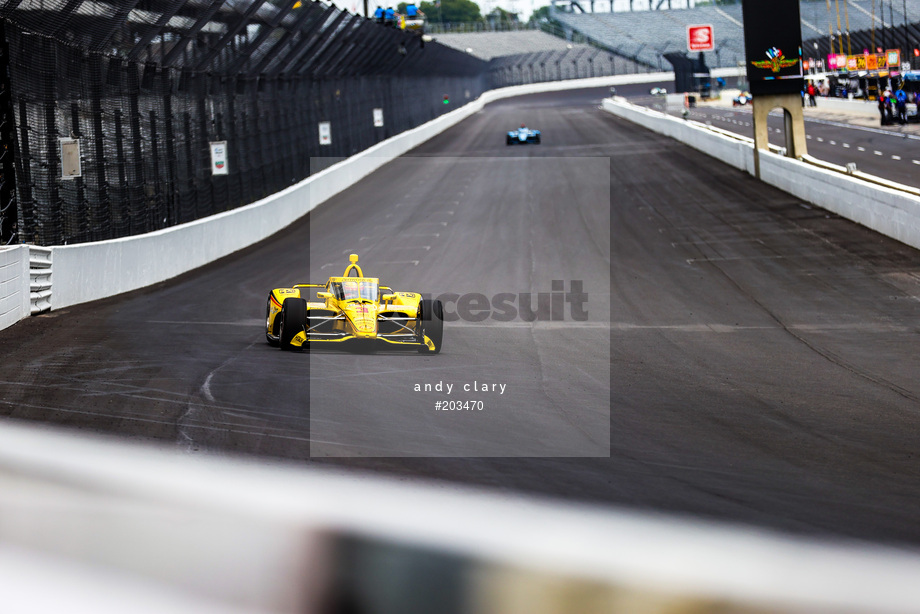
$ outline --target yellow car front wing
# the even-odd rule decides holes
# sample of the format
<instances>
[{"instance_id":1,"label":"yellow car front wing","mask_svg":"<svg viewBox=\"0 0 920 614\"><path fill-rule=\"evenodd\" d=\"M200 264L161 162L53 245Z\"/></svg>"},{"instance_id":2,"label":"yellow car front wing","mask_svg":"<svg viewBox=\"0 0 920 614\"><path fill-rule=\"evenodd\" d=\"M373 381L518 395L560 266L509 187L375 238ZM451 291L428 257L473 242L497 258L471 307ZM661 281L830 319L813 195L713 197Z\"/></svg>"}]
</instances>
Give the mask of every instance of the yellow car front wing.
<instances>
[{"instance_id":1,"label":"yellow car front wing","mask_svg":"<svg viewBox=\"0 0 920 614\"><path fill-rule=\"evenodd\" d=\"M432 353L435 349L435 343L426 335L424 339L424 344L413 341L401 341L388 339L383 336L378 336L372 339L378 341L382 341L389 344L415 347L426 346ZM311 339L308 343L338 343L346 341L358 339L367 340L368 338L364 337L360 338L354 335L346 335L333 339ZM307 337L305 332L301 331L292 338L290 345L297 347L302 347L307 341Z\"/></svg>"}]
</instances>

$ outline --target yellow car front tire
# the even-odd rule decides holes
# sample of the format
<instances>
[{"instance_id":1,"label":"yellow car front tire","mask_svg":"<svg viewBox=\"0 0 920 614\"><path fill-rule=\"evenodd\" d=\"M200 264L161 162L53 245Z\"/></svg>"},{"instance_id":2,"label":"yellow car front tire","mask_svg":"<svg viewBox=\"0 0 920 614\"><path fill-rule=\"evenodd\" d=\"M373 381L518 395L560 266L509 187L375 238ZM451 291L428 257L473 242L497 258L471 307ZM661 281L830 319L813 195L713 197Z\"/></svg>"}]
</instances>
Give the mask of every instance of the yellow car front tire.
<instances>
[{"instance_id":1,"label":"yellow car front tire","mask_svg":"<svg viewBox=\"0 0 920 614\"><path fill-rule=\"evenodd\" d=\"M280 317L279 336L280 346L282 350L294 350L299 348L290 343L297 334L306 330L306 321L307 305L306 300L299 298L288 298L283 301Z\"/></svg>"},{"instance_id":2,"label":"yellow car front tire","mask_svg":"<svg viewBox=\"0 0 920 614\"><path fill-rule=\"evenodd\" d=\"M431 353L438 354L441 350L443 335L443 305L440 300L422 299L419 304L420 330L419 341L424 342L425 335L434 343L435 347L433 351L424 346L419 348L419 353Z\"/></svg>"}]
</instances>

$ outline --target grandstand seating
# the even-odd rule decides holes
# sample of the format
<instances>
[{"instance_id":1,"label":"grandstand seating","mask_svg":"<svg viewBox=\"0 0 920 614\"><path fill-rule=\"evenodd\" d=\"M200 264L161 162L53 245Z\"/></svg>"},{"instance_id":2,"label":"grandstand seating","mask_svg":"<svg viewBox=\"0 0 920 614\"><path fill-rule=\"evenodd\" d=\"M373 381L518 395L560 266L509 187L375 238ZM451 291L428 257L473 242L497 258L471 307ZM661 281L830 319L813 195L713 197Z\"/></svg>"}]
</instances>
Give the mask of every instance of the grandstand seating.
<instances>
[{"instance_id":1,"label":"grandstand seating","mask_svg":"<svg viewBox=\"0 0 920 614\"><path fill-rule=\"evenodd\" d=\"M519 31L440 34L434 37L440 43L490 61L489 68L494 86L510 85L562 79L642 72L648 72L647 68L633 61L592 46L570 42L538 30Z\"/></svg>"},{"instance_id":2,"label":"grandstand seating","mask_svg":"<svg viewBox=\"0 0 920 614\"><path fill-rule=\"evenodd\" d=\"M662 58L662 53L686 50L687 25L710 24L714 27L716 51L704 53L708 67L730 67L745 62L742 12L740 2L732 5L706 6L684 9L630 11L610 13L573 13L558 11L552 16L564 25L621 54L655 68L670 68ZM840 3L840 22L842 31L847 30L846 22L848 17L850 32L873 29L873 4L875 8L874 25L877 30L892 24L897 28L905 22L904 2L884 3L884 17L878 3L871 0L850 0ZM831 30L837 32L837 16L832 2L830 15L825 0L801 0L800 7L803 40L827 38ZM906 0L908 23L916 22L920 12L920 0Z\"/></svg>"},{"instance_id":3,"label":"grandstand seating","mask_svg":"<svg viewBox=\"0 0 920 614\"><path fill-rule=\"evenodd\" d=\"M484 60L490 60L495 57L511 56L525 53L529 53L566 50L575 46L581 47L585 45L576 45L563 39L538 30L523 30L503 32L482 32L439 34L434 35L435 40L442 44L471 54Z\"/></svg>"},{"instance_id":4,"label":"grandstand seating","mask_svg":"<svg viewBox=\"0 0 920 614\"><path fill-rule=\"evenodd\" d=\"M642 72L648 72L647 68L601 49L585 45L573 45L572 48L496 57L491 60L489 68L492 78L492 86L498 87L508 85L576 78L581 78Z\"/></svg>"}]
</instances>

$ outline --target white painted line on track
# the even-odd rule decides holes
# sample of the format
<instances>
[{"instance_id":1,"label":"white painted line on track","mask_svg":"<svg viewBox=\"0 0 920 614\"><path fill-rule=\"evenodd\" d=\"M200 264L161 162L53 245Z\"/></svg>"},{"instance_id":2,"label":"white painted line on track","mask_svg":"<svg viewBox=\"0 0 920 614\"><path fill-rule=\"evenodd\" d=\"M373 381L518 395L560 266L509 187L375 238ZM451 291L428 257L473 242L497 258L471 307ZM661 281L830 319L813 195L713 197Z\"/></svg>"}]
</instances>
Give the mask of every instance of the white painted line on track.
<instances>
[{"instance_id":1,"label":"white painted line on track","mask_svg":"<svg viewBox=\"0 0 920 614\"><path fill-rule=\"evenodd\" d=\"M377 264L411 264L415 266L419 265L419 261L415 260L410 260L406 261L378 261ZM328 267L332 267L339 266L339 264L331 263L326 263L319 268L322 270Z\"/></svg>"},{"instance_id":2,"label":"white painted line on track","mask_svg":"<svg viewBox=\"0 0 920 614\"><path fill-rule=\"evenodd\" d=\"M895 155L893 155L890 157L894 160L900 160L902 159L901 156Z\"/></svg>"},{"instance_id":3,"label":"white painted line on track","mask_svg":"<svg viewBox=\"0 0 920 614\"><path fill-rule=\"evenodd\" d=\"M775 256L763 256L741 257L725 257L703 258L696 258L686 259L687 264L693 264L699 262L714 262L737 261L760 260L783 259L788 257L786 256L777 255Z\"/></svg>"}]
</instances>

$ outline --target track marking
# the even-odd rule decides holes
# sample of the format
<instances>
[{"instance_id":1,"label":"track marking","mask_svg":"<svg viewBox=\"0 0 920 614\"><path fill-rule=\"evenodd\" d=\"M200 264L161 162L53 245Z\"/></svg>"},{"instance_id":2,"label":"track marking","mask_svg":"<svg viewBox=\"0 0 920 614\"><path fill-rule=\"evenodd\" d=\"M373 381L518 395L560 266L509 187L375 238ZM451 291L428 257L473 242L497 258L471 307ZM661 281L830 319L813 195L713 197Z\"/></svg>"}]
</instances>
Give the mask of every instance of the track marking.
<instances>
[{"instance_id":1,"label":"track marking","mask_svg":"<svg viewBox=\"0 0 920 614\"><path fill-rule=\"evenodd\" d=\"M178 325L189 326L211 325L228 326L251 327L261 323L264 327L265 318L251 318L246 320L236 321L191 321L159 320L147 320L148 324Z\"/></svg>"},{"instance_id":2,"label":"track marking","mask_svg":"<svg viewBox=\"0 0 920 614\"><path fill-rule=\"evenodd\" d=\"M212 403L216 402L216 401L210 389L211 381L217 370L215 370L210 372L202 385L200 389L203 395L208 401Z\"/></svg>"},{"instance_id":3,"label":"track marking","mask_svg":"<svg viewBox=\"0 0 920 614\"><path fill-rule=\"evenodd\" d=\"M232 356L210 371L199 390L206 400L212 403L217 402L211 391L211 380L215 374L233 362L237 361L238 356ZM194 406L190 406L183 416L182 415L176 423L180 425L178 431L179 436L183 437L192 443L195 441L184 432L184 428L181 424L183 420L194 415L201 408ZM256 343L252 343L242 351L244 352L251 349Z\"/></svg>"},{"instance_id":4,"label":"track marking","mask_svg":"<svg viewBox=\"0 0 920 614\"><path fill-rule=\"evenodd\" d=\"M841 145L845 148L850 148L850 144L846 143L844 143Z\"/></svg>"},{"instance_id":5,"label":"track marking","mask_svg":"<svg viewBox=\"0 0 920 614\"><path fill-rule=\"evenodd\" d=\"M726 257L704 258L696 258L686 259L687 264L692 264L700 262L714 262L735 261L775 259L784 259L788 257L778 255L776 256L764 256L742 257Z\"/></svg>"},{"instance_id":6,"label":"track marking","mask_svg":"<svg viewBox=\"0 0 920 614\"><path fill-rule=\"evenodd\" d=\"M912 160L912 163L918 165L920 165L920 160Z\"/></svg>"},{"instance_id":7,"label":"track marking","mask_svg":"<svg viewBox=\"0 0 920 614\"><path fill-rule=\"evenodd\" d=\"M874 149L873 153L878 156L882 156L884 154L881 151L875 150Z\"/></svg>"},{"instance_id":8,"label":"track marking","mask_svg":"<svg viewBox=\"0 0 920 614\"><path fill-rule=\"evenodd\" d=\"M718 244L739 243L746 243L755 242L764 245L763 240L756 238L738 238L736 239L721 239L723 240L715 239L709 240L689 241L671 242L672 247L676 247L680 245L708 245L716 243Z\"/></svg>"},{"instance_id":9,"label":"track marking","mask_svg":"<svg viewBox=\"0 0 920 614\"><path fill-rule=\"evenodd\" d=\"M890 157L894 160L900 160L902 159L901 156L897 155L893 155Z\"/></svg>"},{"instance_id":10,"label":"track marking","mask_svg":"<svg viewBox=\"0 0 920 614\"><path fill-rule=\"evenodd\" d=\"M865 147L860 146L856 148L858 149L858 151L864 152L866 151Z\"/></svg>"}]
</instances>

